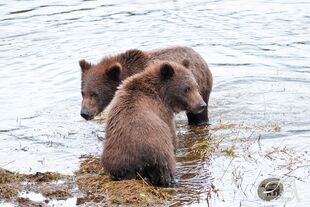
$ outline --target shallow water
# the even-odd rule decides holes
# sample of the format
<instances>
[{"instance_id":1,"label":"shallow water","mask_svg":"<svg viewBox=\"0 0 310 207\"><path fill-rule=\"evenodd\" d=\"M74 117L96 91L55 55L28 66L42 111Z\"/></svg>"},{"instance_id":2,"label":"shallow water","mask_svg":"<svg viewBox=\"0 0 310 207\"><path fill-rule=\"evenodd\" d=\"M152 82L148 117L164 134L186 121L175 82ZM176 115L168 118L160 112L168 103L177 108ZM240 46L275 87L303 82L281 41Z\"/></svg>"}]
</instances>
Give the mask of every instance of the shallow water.
<instances>
[{"instance_id":1,"label":"shallow water","mask_svg":"<svg viewBox=\"0 0 310 207\"><path fill-rule=\"evenodd\" d=\"M249 2L244 0L230 1L183 1L137 1L114 1L109 3L100 1L50 1L46 2L26 1L2 2L0 6L0 106L0 167L21 172L54 171L70 174L78 167L79 156L83 154L100 154L104 135L104 125L94 121L86 122L79 116L80 100L80 70L77 63L82 57L95 63L105 55L118 53L129 48L151 49L175 45L186 45L194 48L206 59L214 76L214 88L210 102L210 117L214 128L224 122L236 125L227 129L211 130L209 135L214 139L225 137L218 149L206 160L193 160L185 162L178 162L178 171L177 175L180 185L176 202L196 206L207 204L207 199L211 206L252 206L273 205L306 206L310 205L308 194L309 183L310 119L310 37L310 4L306 1L270 1L257 0ZM273 203L265 203L255 196L256 185L265 177L282 177L294 185L294 196L288 201L280 200ZM189 141L190 130L186 125L185 115L181 114L177 118L181 146L177 157L186 156L186 151L197 141L197 137L193 136L193 142ZM227 156L222 151L234 146L235 157ZM208 198L211 182L220 191Z\"/></svg>"}]
</instances>

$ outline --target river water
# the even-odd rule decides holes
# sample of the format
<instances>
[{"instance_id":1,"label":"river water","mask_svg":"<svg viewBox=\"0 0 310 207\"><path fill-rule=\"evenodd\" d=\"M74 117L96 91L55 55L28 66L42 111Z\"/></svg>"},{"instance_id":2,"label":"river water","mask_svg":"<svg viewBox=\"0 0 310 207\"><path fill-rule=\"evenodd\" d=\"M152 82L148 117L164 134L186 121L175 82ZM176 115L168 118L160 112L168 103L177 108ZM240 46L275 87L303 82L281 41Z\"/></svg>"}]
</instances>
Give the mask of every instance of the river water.
<instances>
[{"instance_id":1,"label":"river water","mask_svg":"<svg viewBox=\"0 0 310 207\"><path fill-rule=\"evenodd\" d=\"M130 48L150 49L178 45L191 46L202 55L208 63L214 77L214 87L210 100L210 117L213 128L226 123L229 129L211 130L211 137L225 137L219 148L207 161L189 164L178 162L178 178L181 184L194 187L189 192L180 192L179 204L196 206L209 204L213 206L282 206L286 204L290 206L309 206L310 120L310 2L305 0L277 0L273 1L259 0L247 1L243 0L185 1L62 1L1 1L0 6L0 150L0 167L20 172L55 171L71 174L78 168L80 154L100 154L104 137L104 124L94 121L85 121L79 115L81 98L80 91L80 70L77 61L84 58L96 64L104 55L119 53ZM265 177L280 177L290 184L289 190L294 193L289 198L267 203L256 197L254 188ZM180 143L185 142L180 136L189 132L184 114L180 114L177 119ZM184 169L195 171L191 179L182 179L182 173ZM211 182L219 191L209 198L207 194ZM223 150L234 148L234 156L225 156Z\"/></svg>"}]
</instances>

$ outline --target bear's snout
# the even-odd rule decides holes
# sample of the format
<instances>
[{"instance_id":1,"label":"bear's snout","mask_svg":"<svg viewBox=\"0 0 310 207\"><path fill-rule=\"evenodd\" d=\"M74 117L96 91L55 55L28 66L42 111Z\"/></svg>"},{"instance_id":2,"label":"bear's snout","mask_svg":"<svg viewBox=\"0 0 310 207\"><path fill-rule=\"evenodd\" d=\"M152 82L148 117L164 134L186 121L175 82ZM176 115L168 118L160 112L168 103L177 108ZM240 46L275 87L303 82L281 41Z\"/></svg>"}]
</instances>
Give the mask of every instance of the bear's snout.
<instances>
[{"instance_id":1,"label":"bear's snout","mask_svg":"<svg viewBox=\"0 0 310 207\"><path fill-rule=\"evenodd\" d=\"M208 105L203 101L202 100L199 106L199 112L198 113L202 112L206 107Z\"/></svg>"},{"instance_id":2,"label":"bear's snout","mask_svg":"<svg viewBox=\"0 0 310 207\"><path fill-rule=\"evenodd\" d=\"M83 118L87 120L91 120L93 117L94 116L90 114L86 111L82 109L80 113L80 114Z\"/></svg>"},{"instance_id":3,"label":"bear's snout","mask_svg":"<svg viewBox=\"0 0 310 207\"><path fill-rule=\"evenodd\" d=\"M192 111L192 113L197 114L203 112L207 106L207 105L203 100L201 101L200 102L197 107L195 107Z\"/></svg>"}]
</instances>

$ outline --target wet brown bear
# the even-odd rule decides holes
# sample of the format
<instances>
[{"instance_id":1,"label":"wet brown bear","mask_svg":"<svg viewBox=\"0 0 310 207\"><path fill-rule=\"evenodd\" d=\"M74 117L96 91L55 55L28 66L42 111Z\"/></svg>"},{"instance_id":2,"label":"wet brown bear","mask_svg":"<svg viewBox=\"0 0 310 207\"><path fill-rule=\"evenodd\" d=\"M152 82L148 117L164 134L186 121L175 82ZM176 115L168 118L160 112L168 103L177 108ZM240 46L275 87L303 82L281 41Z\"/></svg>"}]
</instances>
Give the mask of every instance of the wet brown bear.
<instances>
[{"instance_id":1,"label":"wet brown bear","mask_svg":"<svg viewBox=\"0 0 310 207\"><path fill-rule=\"evenodd\" d=\"M166 186L174 183L175 162L174 151L176 144L176 134L174 122L174 112L179 112L185 110L194 113L198 113L204 110L206 105L201 96L198 89L198 85L192 73L182 65L171 62L165 62L156 64L142 72L126 79L117 92L111 104L111 108L108 114L106 129L106 139L101 161L104 168L108 172L116 179L136 179L143 178L153 185L162 186ZM184 60L184 65L187 66L188 62Z\"/></svg>"},{"instance_id":2,"label":"wet brown bear","mask_svg":"<svg viewBox=\"0 0 310 207\"><path fill-rule=\"evenodd\" d=\"M207 64L199 54L192 49L187 47L172 47L148 52L135 49L127 51L116 56L106 57L99 63L95 65L92 65L84 60L81 60L79 63L82 70L82 96L83 98L81 112L81 116L88 120L92 119L101 112L102 112L112 99L118 86L123 80L132 75L141 72L147 67L158 61L172 61L181 64L184 59L187 59L191 61L189 68L192 72L199 86L199 91L207 105L209 101L209 97L212 87L212 75ZM208 107L200 114L187 113L189 125L201 125L208 124Z\"/></svg>"}]
</instances>

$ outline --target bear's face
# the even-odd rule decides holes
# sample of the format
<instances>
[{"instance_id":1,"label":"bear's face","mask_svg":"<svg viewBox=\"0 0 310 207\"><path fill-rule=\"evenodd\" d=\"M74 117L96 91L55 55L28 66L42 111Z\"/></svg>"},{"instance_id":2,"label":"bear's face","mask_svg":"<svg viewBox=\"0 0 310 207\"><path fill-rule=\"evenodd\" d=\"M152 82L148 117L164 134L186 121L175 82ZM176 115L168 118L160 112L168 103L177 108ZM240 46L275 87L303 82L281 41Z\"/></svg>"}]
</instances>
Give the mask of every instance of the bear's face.
<instances>
[{"instance_id":1,"label":"bear's face","mask_svg":"<svg viewBox=\"0 0 310 207\"><path fill-rule=\"evenodd\" d=\"M161 81L165 84L165 96L173 110L175 112L185 111L193 113L200 113L206 108L206 104L200 95L198 85L193 75L189 69L186 69L189 67L189 63L186 59L182 65L176 64L171 65L170 63L163 63L160 67L160 77Z\"/></svg>"},{"instance_id":2,"label":"bear's face","mask_svg":"<svg viewBox=\"0 0 310 207\"><path fill-rule=\"evenodd\" d=\"M93 66L84 60L82 60L79 62L82 72L82 81L81 88L82 100L81 115L84 119L89 120L93 119L97 115L104 110L111 101L114 95L117 88L121 81L120 79L121 65L117 63L107 68L103 67L100 65L93 65Z\"/></svg>"}]
</instances>

